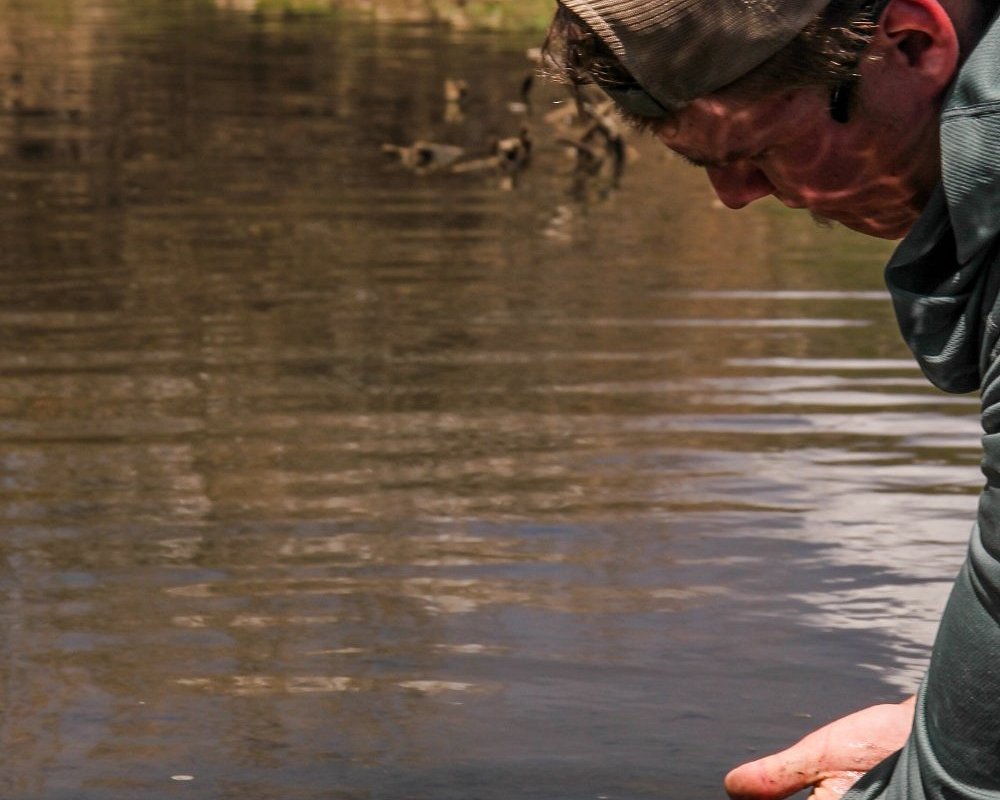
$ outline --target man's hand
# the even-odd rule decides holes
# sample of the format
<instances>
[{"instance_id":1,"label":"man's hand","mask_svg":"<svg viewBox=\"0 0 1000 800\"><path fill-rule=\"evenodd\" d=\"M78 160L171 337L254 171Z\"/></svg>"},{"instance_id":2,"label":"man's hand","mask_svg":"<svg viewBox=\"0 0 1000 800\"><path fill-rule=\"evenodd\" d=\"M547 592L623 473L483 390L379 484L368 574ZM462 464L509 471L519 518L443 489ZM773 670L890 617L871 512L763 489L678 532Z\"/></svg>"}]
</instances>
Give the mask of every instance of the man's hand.
<instances>
[{"instance_id":1,"label":"man's hand","mask_svg":"<svg viewBox=\"0 0 1000 800\"><path fill-rule=\"evenodd\" d=\"M872 706L837 720L811 733L787 750L737 767L726 776L725 787L732 800L779 800L812 786L811 800L839 800L859 777L904 745L910 732L916 699L912 697L902 703Z\"/></svg>"}]
</instances>

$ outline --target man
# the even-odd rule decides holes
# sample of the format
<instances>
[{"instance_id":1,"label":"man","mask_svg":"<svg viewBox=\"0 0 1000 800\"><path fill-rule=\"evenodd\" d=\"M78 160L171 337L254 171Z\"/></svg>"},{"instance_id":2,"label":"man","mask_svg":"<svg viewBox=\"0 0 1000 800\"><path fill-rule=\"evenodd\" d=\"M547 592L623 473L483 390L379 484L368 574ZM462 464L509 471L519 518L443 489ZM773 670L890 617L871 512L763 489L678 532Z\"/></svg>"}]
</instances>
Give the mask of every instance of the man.
<instances>
[{"instance_id":1,"label":"man","mask_svg":"<svg viewBox=\"0 0 1000 800\"><path fill-rule=\"evenodd\" d=\"M903 335L929 380L949 392L981 391L985 484L965 566L957 578L938 633L929 670L916 696L902 703L871 707L832 723L783 752L734 769L726 778L726 789L735 798L782 798L809 787L815 800L1000 799L1000 302L1000 21L994 20L997 3L986 0L562 0L546 47L550 58L571 82L597 82L627 116L686 159L703 168L722 203L736 209L766 195L866 234L902 240L885 271Z\"/></svg>"}]
</instances>

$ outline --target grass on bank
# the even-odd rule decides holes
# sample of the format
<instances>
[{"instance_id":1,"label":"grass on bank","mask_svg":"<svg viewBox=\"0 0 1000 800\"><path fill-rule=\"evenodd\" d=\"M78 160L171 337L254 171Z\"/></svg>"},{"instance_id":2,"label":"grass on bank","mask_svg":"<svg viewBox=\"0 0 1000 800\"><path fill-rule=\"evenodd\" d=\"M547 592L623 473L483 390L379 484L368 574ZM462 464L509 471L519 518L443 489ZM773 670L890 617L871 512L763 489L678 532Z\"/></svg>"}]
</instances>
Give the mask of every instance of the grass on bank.
<instances>
[{"instance_id":1,"label":"grass on bank","mask_svg":"<svg viewBox=\"0 0 1000 800\"><path fill-rule=\"evenodd\" d=\"M369 12L378 19L439 22L462 28L521 30L544 30L551 19L555 6L555 0L214 0L219 5L236 7L264 13L307 12L316 13L345 8Z\"/></svg>"}]
</instances>

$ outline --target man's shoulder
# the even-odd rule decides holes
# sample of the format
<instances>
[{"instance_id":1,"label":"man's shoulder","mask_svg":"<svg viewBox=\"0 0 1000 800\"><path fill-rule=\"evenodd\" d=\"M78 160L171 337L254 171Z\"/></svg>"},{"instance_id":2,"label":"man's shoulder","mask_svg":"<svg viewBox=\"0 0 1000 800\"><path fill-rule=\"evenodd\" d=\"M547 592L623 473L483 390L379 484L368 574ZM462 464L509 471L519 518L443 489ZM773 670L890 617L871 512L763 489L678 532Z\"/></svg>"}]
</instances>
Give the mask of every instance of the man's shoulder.
<instances>
[{"instance_id":1,"label":"man's shoulder","mask_svg":"<svg viewBox=\"0 0 1000 800\"><path fill-rule=\"evenodd\" d=\"M943 121L988 115L1000 112L1000 17L996 17L961 67L945 102L942 115Z\"/></svg>"}]
</instances>

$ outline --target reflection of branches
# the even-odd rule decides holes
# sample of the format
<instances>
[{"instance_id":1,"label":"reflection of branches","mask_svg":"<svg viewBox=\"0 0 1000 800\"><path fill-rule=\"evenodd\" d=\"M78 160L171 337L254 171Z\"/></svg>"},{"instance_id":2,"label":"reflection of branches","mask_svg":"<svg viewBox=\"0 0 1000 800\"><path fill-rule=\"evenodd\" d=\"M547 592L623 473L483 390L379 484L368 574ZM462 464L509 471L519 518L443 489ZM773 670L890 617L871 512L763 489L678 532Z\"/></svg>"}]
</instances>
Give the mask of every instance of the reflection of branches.
<instances>
[{"instance_id":1,"label":"reflection of branches","mask_svg":"<svg viewBox=\"0 0 1000 800\"><path fill-rule=\"evenodd\" d=\"M614 113L612 104L607 101L587 100L578 86L573 86L574 106L576 110L575 125L585 128L583 134L576 139L564 134L556 140L568 148L573 156L575 164L572 176L570 194L581 203L604 199L619 187L626 163L626 147L622 132Z\"/></svg>"},{"instance_id":2,"label":"reflection of branches","mask_svg":"<svg viewBox=\"0 0 1000 800\"><path fill-rule=\"evenodd\" d=\"M578 201L587 203L605 199L619 186L626 164L626 145L612 104L589 87L567 86L569 101L545 115L541 120L555 142L568 149L574 160L569 192ZM405 168L418 175L437 173L461 175L478 174L497 175L500 190L510 190L516 187L519 177L533 164L534 138L528 123L523 123L517 135L493 139L485 148L485 154L466 156L466 150L452 143L419 140L407 145L388 143L382 145L383 152L393 156ZM445 123L453 127L467 121L466 107L470 96L469 82L462 78L449 77L444 80ZM534 70L521 79L518 92L519 99L510 101L506 106L511 113L531 116L536 77Z\"/></svg>"}]
</instances>

